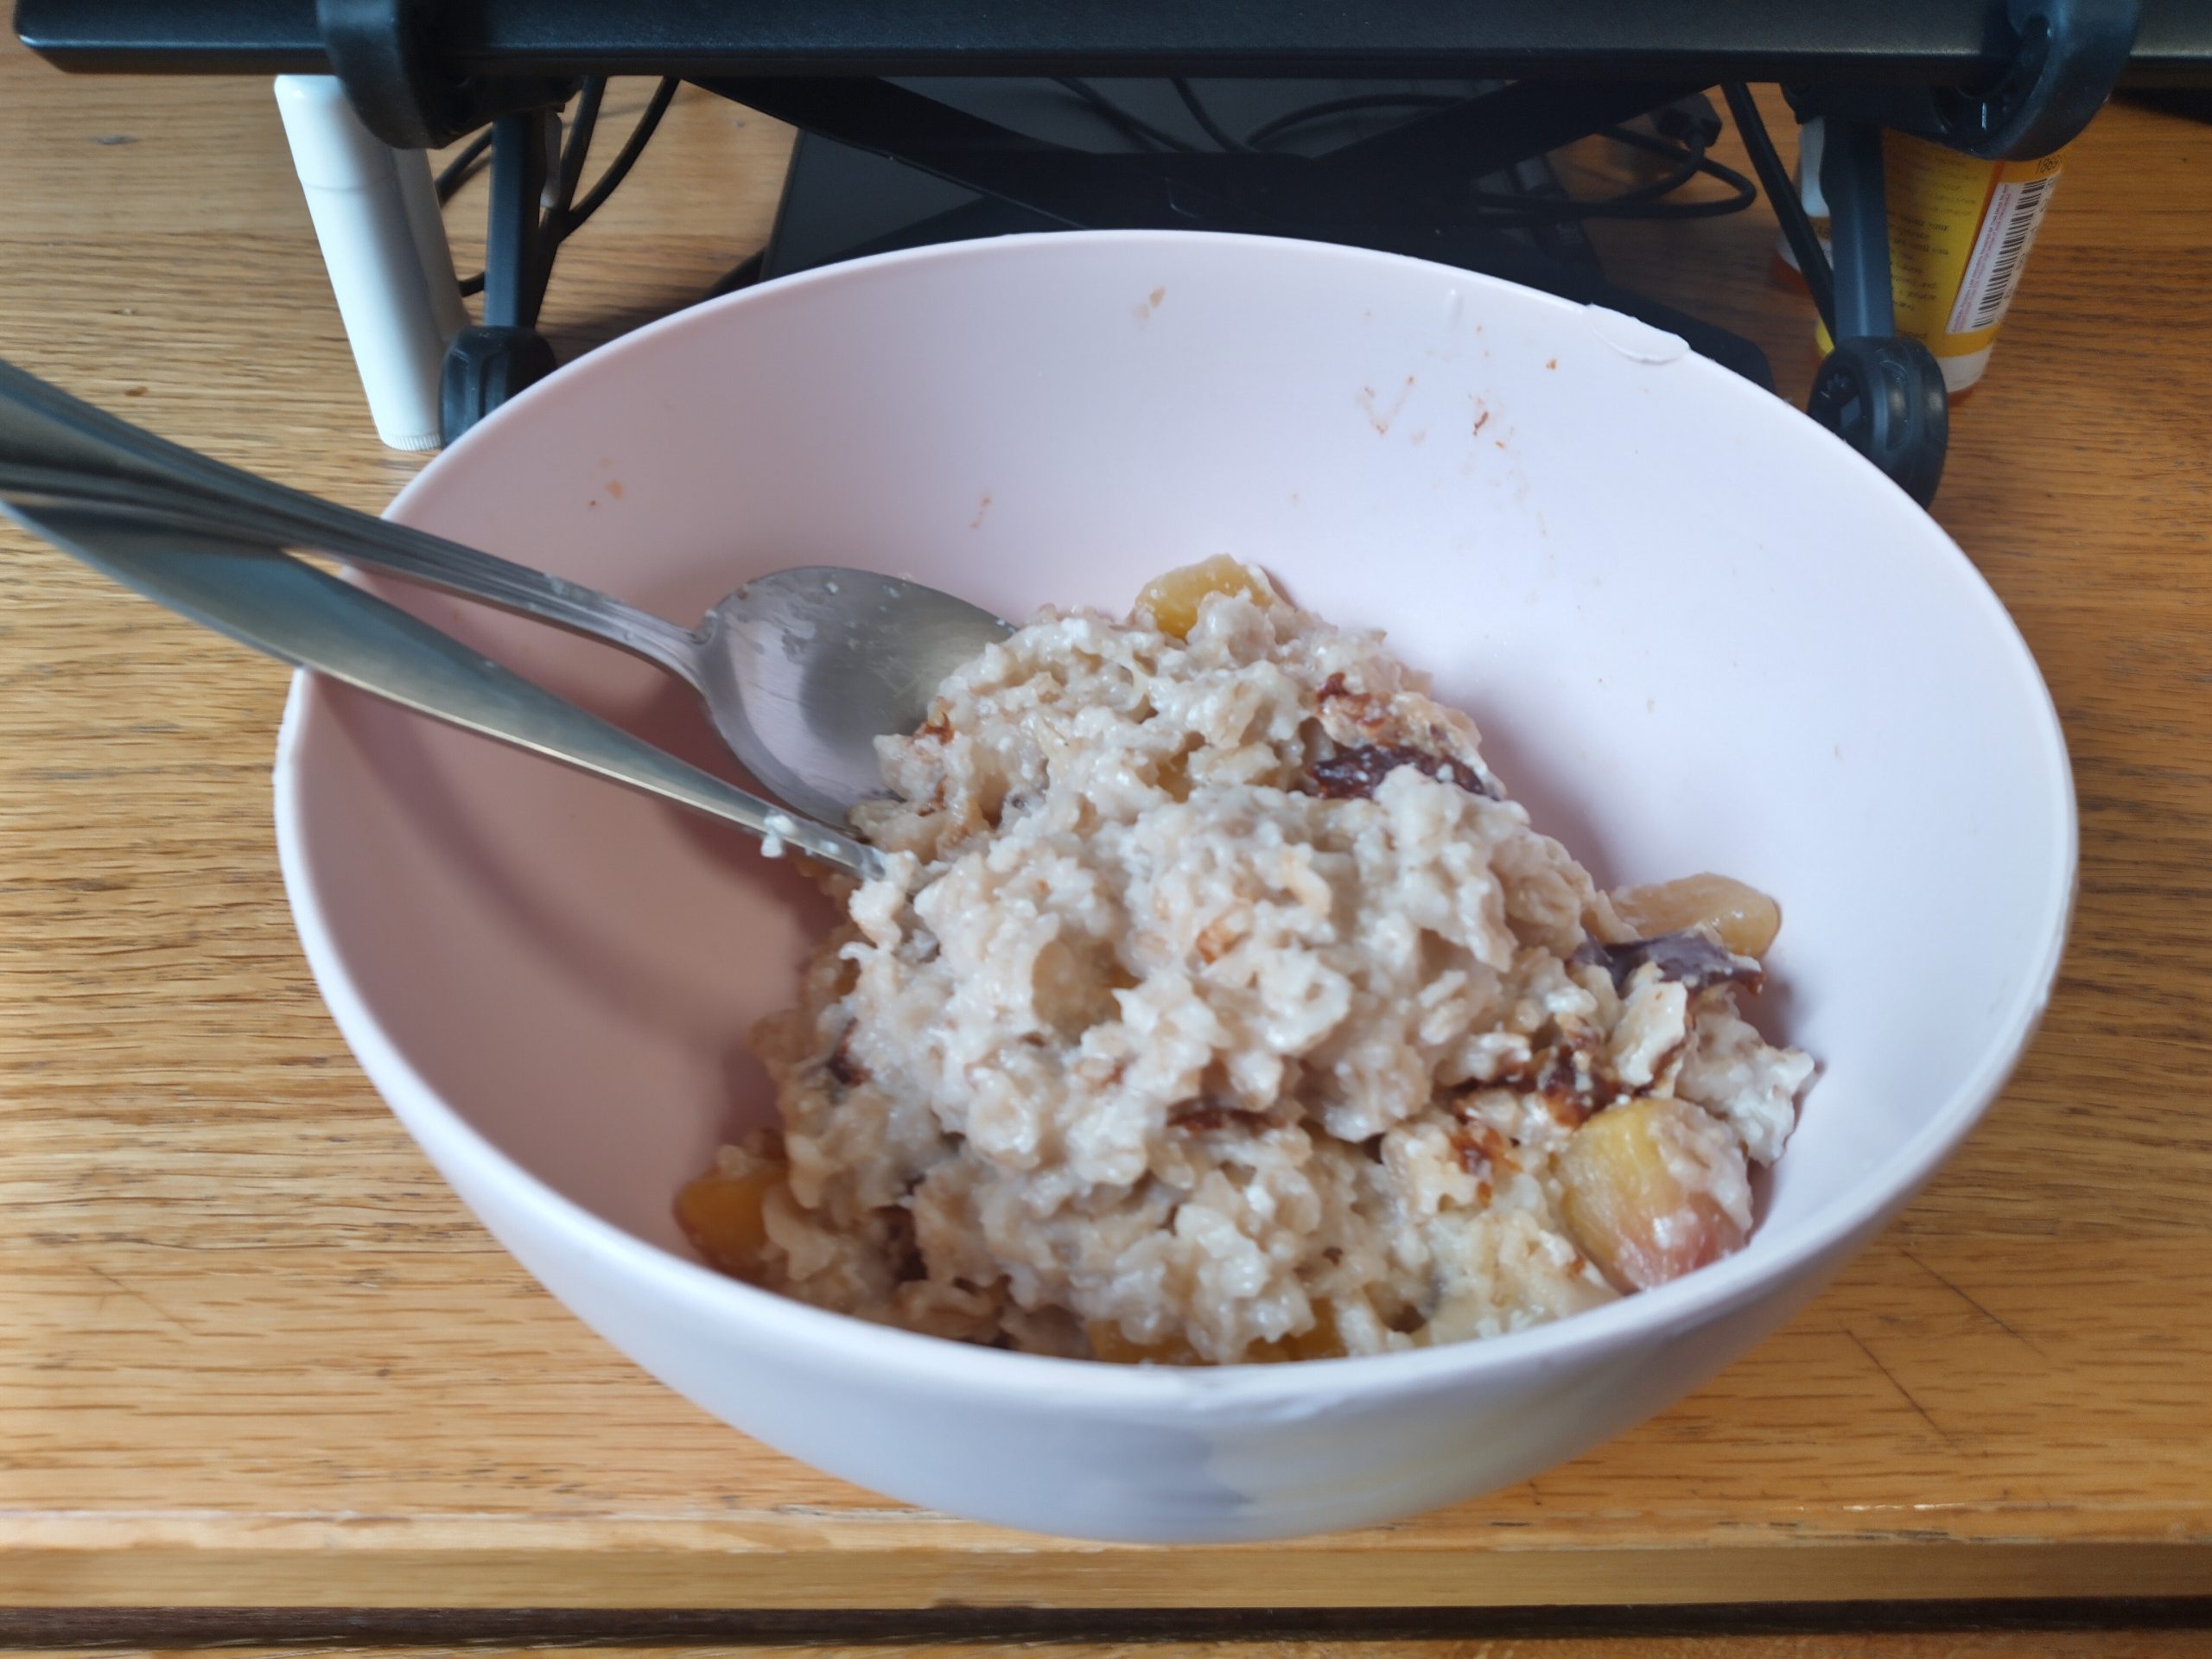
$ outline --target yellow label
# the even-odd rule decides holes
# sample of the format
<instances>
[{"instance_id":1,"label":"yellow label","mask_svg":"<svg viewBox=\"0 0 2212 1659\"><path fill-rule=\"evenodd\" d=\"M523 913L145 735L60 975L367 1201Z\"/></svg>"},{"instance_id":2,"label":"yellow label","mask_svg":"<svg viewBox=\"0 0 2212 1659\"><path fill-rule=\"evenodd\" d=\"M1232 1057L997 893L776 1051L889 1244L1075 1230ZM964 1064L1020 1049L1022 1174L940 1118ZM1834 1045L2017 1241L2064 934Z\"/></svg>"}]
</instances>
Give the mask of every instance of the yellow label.
<instances>
[{"instance_id":1,"label":"yellow label","mask_svg":"<svg viewBox=\"0 0 2212 1659\"><path fill-rule=\"evenodd\" d=\"M1993 339L2062 166L2063 153L2030 162L1988 162L1905 135L1890 134L1885 139L1885 179L1891 247L1893 294L1899 330L1922 339L1939 355L1963 354L1986 346Z\"/></svg>"},{"instance_id":2,"label":"yellow label","mask_svg":"<svg viewBox=\"0 0 2212 1659\"><path fill-rule=\"evenodd\" d=\"M1891 247L1892 294L1897 332L1920 339L1937 358L1967 356L1989 346L1998 331L2062 168L2063 152L2027 162L1990 162L1895 131L1884 135L1886 205ZM1833 344L1823 327L1817 336L1824 354Z\"/></svg>"}]
</instances>

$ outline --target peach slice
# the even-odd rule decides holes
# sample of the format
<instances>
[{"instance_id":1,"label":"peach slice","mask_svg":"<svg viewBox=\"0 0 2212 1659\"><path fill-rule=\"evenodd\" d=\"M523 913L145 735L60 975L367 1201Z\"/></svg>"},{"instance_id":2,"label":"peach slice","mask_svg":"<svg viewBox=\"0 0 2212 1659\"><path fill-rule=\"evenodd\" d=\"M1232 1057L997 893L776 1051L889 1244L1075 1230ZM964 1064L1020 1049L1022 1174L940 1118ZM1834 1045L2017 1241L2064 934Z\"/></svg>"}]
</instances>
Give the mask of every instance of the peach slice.
<instances>
[{"instance_id":1,"label":"peach slice","mask_svg":"<svg viewBox=\"0 0 2212 1659\"><path fill-rule=\"evenodd\" d=\"M1707 925L1714 928L1726 949L1742 957L1762 957L1771 946L1781 925L1781 913L1775 899L1740 881L1709 872L1665 882L1614 891L1610 896L1617 916L1641 940Z\"/></svg>"},{"instance_id":2,"label":"peach slice","mask_svg":"<svg viewBox=\"0 0 2212 1659\"><path fill-rule=\"evenodd\" d=\"M1262 605L1273 603L1276 596L1266 576L1224 554L1165 573L1147 584L1138 597L1137 610L1148 613L1157 629L1177 639L1185 639L1196 623L1204 601L1214 594L1242 594Z\"/></svg>"},{"instance_id":3,"label":"peach slice","mask_svg":"<svg viewBox=\"0 0 2212 1659\"><path fill-rule=\"evenodd\" d=\"M713 1172L690 1181L679 1191L675 1215L685 1234L714 1266L741 1277L755 1271L767 1237L762 1209L767 1194L782 1172L774 1165L765 1164L738 1176Z\"/></svg>"},{"instance_id":4,"label":"peach slice","mask_svg":"<svg viewBox=\"0 0 2212 1659\"><path fill-rule=\"evenodd\" d=\"M1622 1289L1652 1288L1732 1253L1744 1244L1746 1230L1726 1196L1748 1193L1744 1155L1721 1127L1696 1107L1671 1098L1637 1098L1596 1115L1574 1133L1558 1158L1565 1219L1574 1240L1610 1281Z\"/></svg>"}]
</instances>

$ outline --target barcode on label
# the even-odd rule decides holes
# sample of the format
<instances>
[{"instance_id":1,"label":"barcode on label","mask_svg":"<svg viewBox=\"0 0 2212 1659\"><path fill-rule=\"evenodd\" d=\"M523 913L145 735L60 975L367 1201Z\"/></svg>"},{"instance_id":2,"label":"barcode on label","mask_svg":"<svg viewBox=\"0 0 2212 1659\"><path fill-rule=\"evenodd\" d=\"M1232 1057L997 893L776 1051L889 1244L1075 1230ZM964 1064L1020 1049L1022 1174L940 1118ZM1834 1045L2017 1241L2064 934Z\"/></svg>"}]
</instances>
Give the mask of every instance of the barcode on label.
<instances>
[{"instance_id":1,"label":"barcode on label","mask_svg":"<svg viewBox=\"0 0 2212 1659\"><path fill-rule=\"evenodd\" d=\"M2059 175L2053 173L2039 178L1996 187L1946 328L1949 334L1963 334L1990 327L2002 319L2018 282L2027 251L2031 245Z\"/></svg>"}]
</instances>

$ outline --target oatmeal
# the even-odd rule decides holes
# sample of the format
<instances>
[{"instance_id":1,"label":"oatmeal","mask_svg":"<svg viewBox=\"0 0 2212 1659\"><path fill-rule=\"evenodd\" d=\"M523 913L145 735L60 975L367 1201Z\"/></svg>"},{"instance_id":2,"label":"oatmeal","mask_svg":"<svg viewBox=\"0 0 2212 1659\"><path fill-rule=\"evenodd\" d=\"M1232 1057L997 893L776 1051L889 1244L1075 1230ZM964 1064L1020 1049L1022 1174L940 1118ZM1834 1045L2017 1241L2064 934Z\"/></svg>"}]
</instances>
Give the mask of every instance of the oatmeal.
<instances>
[{"instance_id":1,"label":"oatmeal","mask_svg":"<svg viewBox=\"0 0 2212 1659\"><path fill-rule=\"evenodd\" d=\"M679 1217L710 1261L760 1285L860 1317L975 1343L1103 1360L1219 1363L1376 1353L1492 1335L1554 1319L1669 1281L1740 1248L1752 1224L1751 1169L1782 1155L1813 1061L1766 1042L1737 1010L1780 920L1764 895L1713 875L1609 895L1514 802L1483 760L1471 720L1434 702L1375 634L1341 631L1284 601L1262 574L1223 559L1154 582L1128 621L1050 611L949 678L919 732L880 741L889 798L856 809L856 827L887 855L885 880L837 883L849 918L816 951L797 1006L761 1023L753 1044L773 1079L783 1127L732 1148L680 1198Z\"/></svg>"}]
</instances>

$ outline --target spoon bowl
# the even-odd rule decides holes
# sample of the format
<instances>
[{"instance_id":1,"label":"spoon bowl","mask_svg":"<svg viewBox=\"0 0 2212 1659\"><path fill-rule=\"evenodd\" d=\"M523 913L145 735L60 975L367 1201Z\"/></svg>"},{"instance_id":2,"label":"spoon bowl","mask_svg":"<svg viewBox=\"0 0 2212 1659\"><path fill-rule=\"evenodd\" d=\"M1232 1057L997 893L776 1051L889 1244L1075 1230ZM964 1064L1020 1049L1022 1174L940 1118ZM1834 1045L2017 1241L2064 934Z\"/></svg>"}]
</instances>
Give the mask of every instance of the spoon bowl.
<instances>
[{"instance_id":1,"label":"spoon bowl","mask_svg":"<svg viewBox=\"0 0 2212 1659\"><path fill-rule=\"evenodd\" d=\"M775 573L745 584L712 608L696 634L696 682L718 731L764 790L799 810L828 822L840 822L854 803L880 790L874 739L921 725L937 688L949 673L1011 631L1007 622L965 601L912 581L835 567L805 567Z\"/></svg>"}]
</instances>

